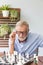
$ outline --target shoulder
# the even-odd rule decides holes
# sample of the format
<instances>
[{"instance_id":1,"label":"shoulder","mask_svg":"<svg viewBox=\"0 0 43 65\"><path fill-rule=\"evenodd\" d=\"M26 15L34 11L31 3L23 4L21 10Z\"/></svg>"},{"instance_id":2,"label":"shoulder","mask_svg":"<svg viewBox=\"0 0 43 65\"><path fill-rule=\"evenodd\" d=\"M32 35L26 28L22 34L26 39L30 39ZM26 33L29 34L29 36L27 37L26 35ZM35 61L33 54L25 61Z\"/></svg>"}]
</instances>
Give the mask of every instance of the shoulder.
<instances>
[{"instance_id":1,"label":"shoulder","mask_svg":"<svg viewBox=\"0 0 43 65\"><path fill-rule=\"evenodd\" d=\"M28 39L33 39L31 40L38 39L39 39L39 36L41 39L41 35L37 34L38 33L29 32L28 35Z\"/></svg>"},{"instance_id":2,"label":"shoulder","mask_svg":"<svg viewBox=\"0 0 43 65\"><path fill-rule=\"evenodd\" d=\"M31 32L30 33L29 31L28 36L39 36L39 34Z\"/></svg>"},{"instance_id":3,"label":"shoulder","mask_svg":"<svg viewBox=\"0 0 43 65\"><path fill-rule=\"evenodd\" d=\"M34 38L38 37L37 38L43 39L43 35L42 35L38 33L29 32L28 35L29 36Z\"/></svg>"}]
</instances>

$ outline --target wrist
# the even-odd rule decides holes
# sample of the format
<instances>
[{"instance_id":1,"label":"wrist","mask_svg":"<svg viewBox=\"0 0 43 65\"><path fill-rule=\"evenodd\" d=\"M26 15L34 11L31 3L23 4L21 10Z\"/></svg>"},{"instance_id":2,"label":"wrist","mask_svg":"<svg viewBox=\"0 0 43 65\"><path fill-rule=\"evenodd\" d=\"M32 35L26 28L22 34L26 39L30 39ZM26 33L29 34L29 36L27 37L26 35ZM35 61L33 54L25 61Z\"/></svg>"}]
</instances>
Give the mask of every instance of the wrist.
<instances>
[{"instance_id":1,"label":"wrist","mask_svg":"<svg viewBox=\"0 0 43 65\"><path fill-rule=\"evenodd\" d=\"M14 40L13 42L10 38L9 41L9 43L12 44L14 44Z\"/></svg>"}]
</instances>

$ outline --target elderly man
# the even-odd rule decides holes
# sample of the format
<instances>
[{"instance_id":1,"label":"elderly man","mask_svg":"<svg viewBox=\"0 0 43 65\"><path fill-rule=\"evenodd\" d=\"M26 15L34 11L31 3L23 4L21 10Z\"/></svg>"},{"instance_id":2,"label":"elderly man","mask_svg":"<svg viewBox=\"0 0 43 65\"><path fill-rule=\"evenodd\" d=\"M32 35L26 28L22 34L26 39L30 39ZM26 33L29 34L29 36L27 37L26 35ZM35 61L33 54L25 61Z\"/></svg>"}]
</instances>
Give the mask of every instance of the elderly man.
<instances>
[{"instance_id":1,"label":"elderly man","mask_svg":"<svg viewBox=\"0 0 43 65\"><path fill-rule=\"evenodd\" d=\"M35 50L40 46L42 47L43 45L43 37L35 33L33 33L29 32L29 24L25 21L21 21L17 22L15 29L15 31L13 31L10 35L9 44L9 48L11 55L15 49L18 53L24 54L25 52L25 54L28 53L30 55L37 54L38 51Z\"/></svg>"}]
</instances>

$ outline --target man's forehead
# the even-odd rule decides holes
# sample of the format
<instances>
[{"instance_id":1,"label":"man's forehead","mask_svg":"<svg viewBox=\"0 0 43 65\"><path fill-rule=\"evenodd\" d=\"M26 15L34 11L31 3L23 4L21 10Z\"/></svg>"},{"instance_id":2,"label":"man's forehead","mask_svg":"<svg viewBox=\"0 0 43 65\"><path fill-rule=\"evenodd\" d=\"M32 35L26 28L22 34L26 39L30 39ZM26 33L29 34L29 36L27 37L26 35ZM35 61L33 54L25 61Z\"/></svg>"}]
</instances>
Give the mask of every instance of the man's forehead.
<instances>
[{"instance_id":1,"label":"man's forehead","mask_svg":"<svg viewBox=\"0 0 43 65\"><path fill-rule=\"evenodd\" d=\"M27 26L23 26L25 25L21 26L17 26L16 29L17 30L26 30L27 28Z\"/></svg>"}]
</instances>

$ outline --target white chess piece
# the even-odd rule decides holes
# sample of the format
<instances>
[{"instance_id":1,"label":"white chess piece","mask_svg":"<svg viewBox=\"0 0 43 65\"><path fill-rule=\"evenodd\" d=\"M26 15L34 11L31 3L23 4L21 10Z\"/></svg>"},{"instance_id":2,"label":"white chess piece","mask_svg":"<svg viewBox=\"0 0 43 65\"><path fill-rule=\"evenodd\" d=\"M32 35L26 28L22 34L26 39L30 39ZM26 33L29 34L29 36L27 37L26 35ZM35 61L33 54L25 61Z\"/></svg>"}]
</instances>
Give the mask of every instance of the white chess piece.
<instances>
[{"instance_id":1,"label":"white chess piece","mask_svg":"<svg viewBox=\"0 0 43 65\"><path fill-rule=\"evenodd\" d=\"M23 64L20 59L18 63L16 64L18 65L23 65Z\"/></svg>"},{"instance_id":2,"label":"white chess piece","mask_svg":"<svg viewBox=\"0 0 43 65\"><path fill-rule=\"evenodd\" d=\"M22 58L20 52L19 54L19 60L17 64L18 65L23 65L21 58Z\"/></svg>"},{"instance_id":3,"label":"white chess piece","mask_svg":"<svg viewBox=\"0 0 43 65\"><path fill-rule=\"evenodd\" d=\"M29 59L29 55L30 54L26 53L26 58Z\"/></svg>"},{"instance_id":4,"label":"white chess piece","mask_svg":"<svg viewBox=\"0 0 43 65\"><path fill-rule=\"evenodd\" d=\"M34 63L36 63L37 65L38 61L38 55L37 57L35 53L34 55Z\"/></svg>"}]
</instances>

